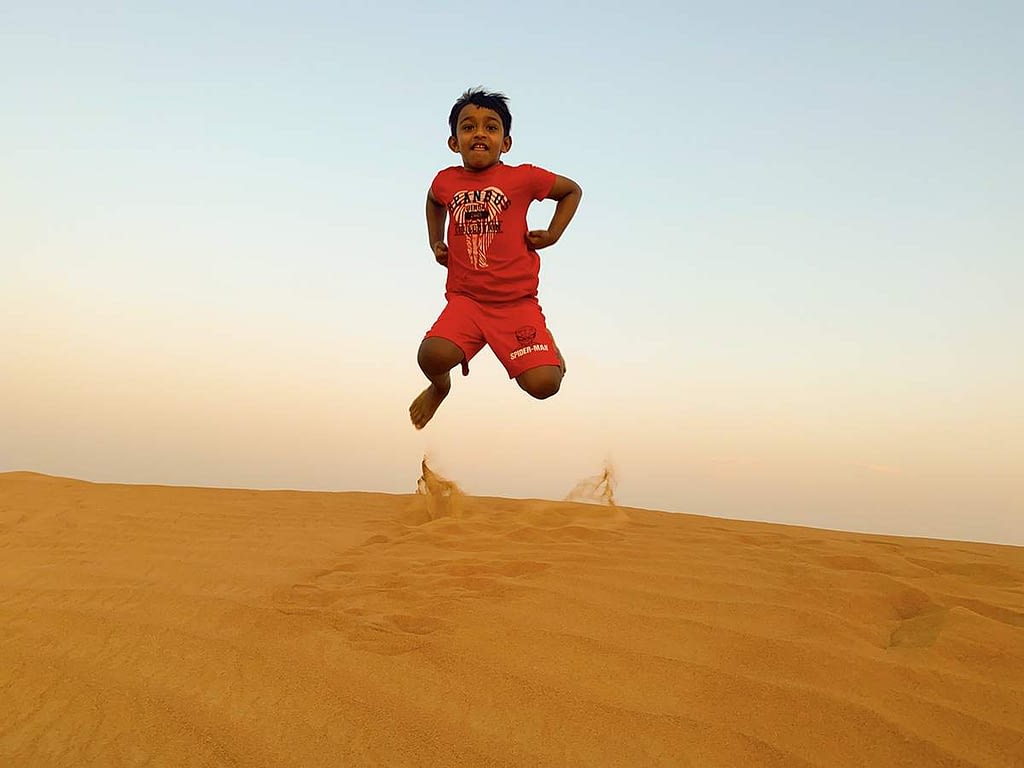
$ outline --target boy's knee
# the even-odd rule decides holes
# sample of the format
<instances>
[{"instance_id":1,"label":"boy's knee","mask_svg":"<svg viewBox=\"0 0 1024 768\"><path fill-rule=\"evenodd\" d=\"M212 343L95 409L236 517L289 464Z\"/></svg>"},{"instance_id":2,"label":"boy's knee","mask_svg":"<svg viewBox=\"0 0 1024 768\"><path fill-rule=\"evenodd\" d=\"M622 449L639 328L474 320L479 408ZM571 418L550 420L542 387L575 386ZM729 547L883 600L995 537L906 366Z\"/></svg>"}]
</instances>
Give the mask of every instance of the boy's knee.
<instances>
[{"instance_id":1,"label":"boy's knee","mask_svg":"<svg viewBox=\"0 0 1024 768\"><path fill-rule=\"evenodd\" d=\"M421 369L429 375L437 375L448 371L460 362L465 356L461 348L449 340L437 337L428 337L422 341L418 351L417 361Z\"/></svg>"},{"instance_id":2,"label":"boy's knee","mask_svg":"<svg viewBox=\"0 0 1024 768\"><path fill-rule=\"evenodd\" d=\"M522 389L536 399L546 399L554 395L559 391L562 378L562 374L559 368L555 366L543 366L525 371L517 377L517 382Z\"/></svg>"}]
</instances>

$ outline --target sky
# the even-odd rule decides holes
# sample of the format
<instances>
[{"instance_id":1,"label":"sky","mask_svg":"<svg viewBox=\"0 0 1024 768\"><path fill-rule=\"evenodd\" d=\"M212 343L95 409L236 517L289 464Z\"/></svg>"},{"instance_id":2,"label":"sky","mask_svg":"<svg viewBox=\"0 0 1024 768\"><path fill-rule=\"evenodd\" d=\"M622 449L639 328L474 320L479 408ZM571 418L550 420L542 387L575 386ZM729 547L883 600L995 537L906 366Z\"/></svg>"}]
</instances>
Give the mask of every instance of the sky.
<instances>
[{"instance_id":1,"label":"sky","mask_svg":"<svg viewBox=\"0 0 1024 768\"><path fill-rule=\"evenodd\" d=\"M473 495L558 499L607 463L615 469L621 505L845 530L1024 544L1024 97L1024 5L1017 2L526 2L496 5L318 2L0 2L0 471L25 470L105 482L406 493L414 490L422 456ZM422 433L409 425L407 405L426 383L414 360L419 341L443 307L444 275L427 246L423 199L435 172L458 161L446 146L448 110L464 89L480 85L508 94L513 115L511 164L533 163L578 181L585 195L563 239L542 254L540 301L569 366L560 394L541 403L523 394L486 349ZM533 206L530 227L546 227L553 202Z\"/></svg>"}]
</instances>

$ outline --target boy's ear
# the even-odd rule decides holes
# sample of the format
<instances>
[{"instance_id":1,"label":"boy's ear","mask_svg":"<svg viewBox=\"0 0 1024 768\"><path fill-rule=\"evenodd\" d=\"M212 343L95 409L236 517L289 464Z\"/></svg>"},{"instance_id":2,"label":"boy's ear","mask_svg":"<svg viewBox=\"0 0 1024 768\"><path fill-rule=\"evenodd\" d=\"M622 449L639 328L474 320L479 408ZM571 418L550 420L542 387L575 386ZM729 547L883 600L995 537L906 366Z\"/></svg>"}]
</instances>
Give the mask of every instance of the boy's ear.
<instances>
[{"instance_id":1,"label":"boy's ear","mask_svg":"<svg viewBox=\"0 0 1024 768\"><path fill-rule=\"evenodd\" d=\"M512 136L508 135L503 138L502 144L502 153L510 151L512 144Z\"/></svg>"},{"instance_id":2,"label":"boy's ear","mask_svg":"<svg viewBox=\"0 0 1024 768\"><path fill-rule=\"evenodd\" d=\"M453 152L457 153L459 152L457 138L454 136L450 136L447 143L449 147Z\"/></svg>"}]
</instances>

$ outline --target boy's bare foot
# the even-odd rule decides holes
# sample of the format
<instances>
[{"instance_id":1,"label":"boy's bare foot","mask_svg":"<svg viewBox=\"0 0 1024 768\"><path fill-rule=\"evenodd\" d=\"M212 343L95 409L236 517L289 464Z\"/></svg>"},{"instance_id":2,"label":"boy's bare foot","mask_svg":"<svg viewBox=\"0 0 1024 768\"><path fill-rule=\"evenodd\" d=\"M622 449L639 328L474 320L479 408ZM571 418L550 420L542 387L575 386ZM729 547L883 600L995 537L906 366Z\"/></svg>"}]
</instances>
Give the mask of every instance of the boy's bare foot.
<instances>
[{"instance_id":1,"label":"boy's bare foot","mask_svg":"<svg viewBox=\"0 0 1024 768\"><path fill-rule=\"evenodd\" d=\"M410 418L416 430L422 429L431 419L439 406L448 394L450 390L450 380L446 375L448 386L440 387L432 383L417 396L409 407Z\"/></svg>"}]
</instances>

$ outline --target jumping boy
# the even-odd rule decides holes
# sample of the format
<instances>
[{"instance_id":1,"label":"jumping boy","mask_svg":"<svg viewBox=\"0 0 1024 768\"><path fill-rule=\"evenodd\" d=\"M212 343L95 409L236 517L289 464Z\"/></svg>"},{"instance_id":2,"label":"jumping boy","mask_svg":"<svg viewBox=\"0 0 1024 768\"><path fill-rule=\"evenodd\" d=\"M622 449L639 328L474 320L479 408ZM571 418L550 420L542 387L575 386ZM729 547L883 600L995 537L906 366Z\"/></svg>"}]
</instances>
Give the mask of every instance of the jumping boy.
<instances>
[{"instance_id":1,"label":"jumping boy","mask_svg":"<svg viewBox=\"0 0 1024 768\"><path fill-rule=\"evenodd\" d=\"M409 409L412 425L422 430L451 389L450 371L458 364L468 376L468 363L486 343L522 389L539 400L557 394L566 366L545 323L537 295L540 262L537 251L556 243L573 217L582 196L581 188L572 180L532 165L507 166L500 156L511 149L511 117L505 95L476 89L466 91L450 111L448 148L462 156L462 166L453 166L438 172L427 194L426 208L428 240L437 262L448 269L445 309L423 339L418 352L418 364L431 384L414 399ZM548 229L527 231L527 209L533 200L554 199L558 201ZM446 218L448 222L446 243L444 235Z\"/></svg>"}]
</instances>

